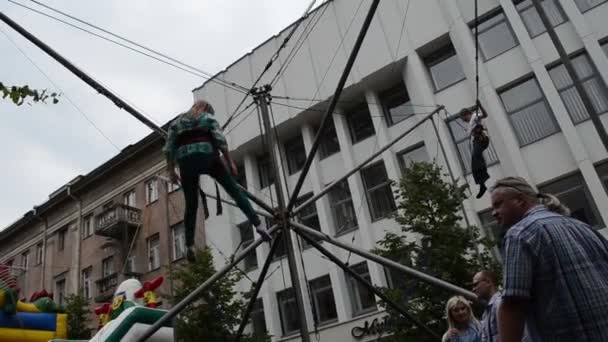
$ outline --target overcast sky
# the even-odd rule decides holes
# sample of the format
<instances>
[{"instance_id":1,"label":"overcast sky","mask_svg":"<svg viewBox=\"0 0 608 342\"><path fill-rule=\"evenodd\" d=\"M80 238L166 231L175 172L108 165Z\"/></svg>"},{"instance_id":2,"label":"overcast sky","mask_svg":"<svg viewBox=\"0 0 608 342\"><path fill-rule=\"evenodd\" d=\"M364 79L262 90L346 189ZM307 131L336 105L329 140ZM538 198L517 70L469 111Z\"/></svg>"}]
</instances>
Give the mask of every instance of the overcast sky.
<instances>
[{"instance_id":1,"label":"overcast sky","mask_svg":"<svg viewBox=\"0 0 608 342\"><path fill-rule=\"evenodd\" d=\"M65 93L59 104L36 104L17 107L7 101L0 101L0 112L3 122L0 126L0 138L4 151L0 184L3 194L0 206L0 230L9 225L34 206L45 201L50 193L80 174L85 174L109 159L126 146L136 142L150 132L148 128L115 106L0 21L0 79L3 83L50 89ZM121 0L88 1L78 0L38 0L46 4L214 74L297 19L309 5L310 0L181 0L175 1ZM170 67L5 1L0 1L0 10L99 81L160 123L164 123L191 103L192 89L202 84L204 79ZM4 34L9 36L48 76L61 89L56 89L11 43ZM106 140L70 103L67 96L88 116L111 141ZM50 13L45 9L28 0L13 0L25 5Z\"/></svg>"}]
</instances>

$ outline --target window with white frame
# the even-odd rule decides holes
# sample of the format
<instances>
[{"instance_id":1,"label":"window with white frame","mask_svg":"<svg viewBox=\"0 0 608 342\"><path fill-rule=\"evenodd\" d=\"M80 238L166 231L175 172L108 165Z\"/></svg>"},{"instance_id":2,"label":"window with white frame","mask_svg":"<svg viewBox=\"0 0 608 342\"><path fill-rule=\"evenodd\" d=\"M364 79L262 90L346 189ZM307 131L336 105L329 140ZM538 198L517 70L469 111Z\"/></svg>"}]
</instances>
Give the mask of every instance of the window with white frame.
<instances>
[{"instance_id":1,"label":"window with white frame","mask_svg":"<svg viewBox=\"0 0 608 342\"><path fill-rule=\"evenodd\" d=\"M313 304L313 314L317 322L321 325L337 321L337 311L331 281L329 275L326 275L319 278L309 281L310 290Z\"/></svg>"},{"instance_id":2,"label":"window with white frame","mask_svg":"<svg viewBox=\"0 0 608 342\"><path fill-rule=\"evenodd\" d=\"M560 201L568 207L571 212L571 216L596 228L601 228L605 226L600 216L598 210L592 197L581 174L577 173L551 182L538 187L539 192L552 194L558 197Z\"/></svg>"},{"instance_id":3,"label":"window with white frame","mask_svg":"<svg viewBox=\"0 0 608 342\"><path fill-rule=\"evenodd\" d=\"M102 260L102 278L105 278L114 274L115 273L114 262L114 257L112 256L108 256Z\"/></svg>"},{"instance_id":4,"label":"window with white frame","mask_svg":"<svg viewBox=\"0 0 608 342\"><path fill-rule=\"evenodd\" d=\"M515 5L530 36L533 38L545 32L546 30L544 25L540 18L539 14L533 4L533 0L515 0ZM542 0L541 5L548 18L552 26L555 27L566 21L566 17L559 3L559 0Z\"/></svg>"},{"instance_id":5,"label":"window with white frame","mask_svg":"<svg viewBox=\"0 0 608 342\"><path fill-rule=\"evenodd\" d=\"M503 53L518 45L518 42L514 34L504 13L500 11L480 20L477 26L479 33L479 48L483 57L486 61ZM475 28L473 28L473 34L475 34Z\"/></svg>"},{"instance_id":6,"label":"window with white frame","mask_svg":"<svg viewBox=\"0 0 608 342\"><path fill-rule=\"evenodd\" d=\"M36 264L41 264L43 261L43 243L41 242L36 245Z\"/></svg>"},{"instance_id":7,"label":"window with white frame","mask_svg":"<svg viewBox=\"0 0 608 342\"><path fill-rule=\"evenodd\" d=\"M57 300L57 304L61 305L62 307L65 303L66 293L66 281L65 279L61 279L56 281L55 293Z\"/></svg>"},{"instance_id":8,"label":"window with white frame","mask_svg":"<svg viewBox=\"0 0 608 342\"><path fill-rule=\"evenodd\" d=\"M372 120L367 103L364 102L346 111L346 119L349 129L352 143L356 143L374 135L375 131Z\"/></svg>"},{"instance_id":9,"label":"window with white frame","mask_svg":"<svg viewBox=\"0 0 608 342\"><path fill-rule=\"evenodd\" d=\"M146 204L149 204L159 199L158 182L156 178L148 180L145 184L146 202Z\"/></svg>"},{"instance_id":10,"label":"window with white frame","mask_svg":"<svg viewBox=\"0 0 608 342\"><path fill-rule=\"evenodd\" d=\"M386 172L384 162L380 161L361 170L361 175L364 187L366 192L366 196L372 220L376 221L385 218L393 212L396 208L390 181Z\"/></svg>"},{"instance_id":11,"label":"window with white frame","mask_svg":"<svg viewBox=\"0 0 608 342\"><path fill-rule=\"evenodd\" d=\"M158 233L148 239L148 271L152 271L160 268L160 239Z\"/></svg>"},{"instance_id":12,"label":"window with white frame","mask_svg":"<svg viewBox=\"0 0 608 342\"><path fill-rule=\"evenodd\" d=\"M269 155L257 156L257 164L259 176L260 188L264 188L274 184L275 178L274 171Z\"/></svg>"},{"instance_id":13,"label":"window with white frame","mask_svg":"<svg viewBox=\"0 0 608 342\"><path fill-rule=\"evenodd\" d=\"M424 58L424 62L428 69L435 89L437 92L447 88L465 79L466 77L464 71L454 48L452 44L450 43L443 46L436 51Z\"/></svg>"},{"instance_id":14,"label":"window with white frame","mask_svg":"<svg viewBox=\"0 0 608 342\"><path fill-rule=\"evenodd\" d=\"M92 214L85 216L83 219L81 235L81 238L84 239L93 235L94 233L94 216Z\"/></svg>"},{"instance_id":15,"label":"window with white frame","mask_svg":"<svg viewBox=\"0 0 608 342\"><path fill-rule=\"evenodd\" d=\"M353 316L372 311L377 309L374 294L368 288L361 284L355 279L346 274L346 277L352 304ZM351 267L354 272L366 280L371 283L371 278L368 267L366 262L362 262Z\"/></svg>"},{"instance_id":16,"label":"window with white frame","mask_svg":"<svg viewBox=\"0 0 608 342\"><path fill-rule=\"evenodd\" d=\"M267 332L267 328L264 313L264 309L263 300L260 298L258 298L255 303L252 310L251 314L251 318L252 330L254 336L265 336Z\"/></svg>"},{"instance_id":17,"label":"window with white frame","mask_svg":"<svg viewBox=\"0 0 608 342\"><path fill-rule=\"evenodd\" d=\"M499 94L521 147L525 146L549 136L559 131L557 123L544 95L541 90L535 78L529 78L506 89L501 91Z\"/></svg>"},{"instance_id":18,"label":"window with white frame","mask_svg":"<svg viewBox=\"0 0 608 342\"><path fill-rule=\"evenodd\" d=\"M135 273L137 272L136 263L136 255L135 251L132 250L130 255L128 256L125 267L125 272L128 273Z\"/></svg>"},{"instance_id":19,"label":"window with white frame","mask_svg":"<svg viewBox=\"0 0 608 342\"><path fill-rule=\"evenodd\" d=\"M173 261L180 259L186 256L185 226L183 222L172 227L172 233L173 251L172 255Z\"/></svg>"},{"instance_id":20,"label":"window with white frame","mask_svg":"<svg viewBox=\"0 0 608 342\"><path fill-rule=\"evenodd\" d=\"M303 140L301 135L299 135L285 142L284 145L285 156L287 160L288 171L290 175L295 173L301 170L305 163L307 157Z\"/></svg>"},{"instance_id":21,"label":"window with white frame","mask_svg":"<svg viewBox=\"0 0 608 342\"><path fill-rule=\"evenodd\" d=\"M85 299L91 299L92 297L92 267L88 267L84 269L83 268L81 275L82 296L83 295Z\"/></svg>"},{"instance_id":22,"label":"window with white frame","mask_svg":"<svg viewBox=\"0 0 608 342\"><path fill-rule=\"evenodd\" d=\"M599 115L608 111L608 89L586 53L583 53L570 59L575 70L577 76L581 81L585 92L590 99L595 113ZM549 73L564 103L573 122L576 124L589 119L589 114L585 107L579 94L576 89L572 80L563 63L549 69Z\"/></svg>"},{"instance_id":23,"label":"window with white frame","mask_svg":"<svg viewBox=\"0 0 608 342\"><path fill-rule=\"evenodd\" d=\"M298 330L299 324L299 315L296 303L296 300L293 288L289 288L284 290L277 293L277 299L279 306L279 310L282 329L284 335L288 335Z\"/></svg>"},{"instance_id":24,"label":"window with white frame","mask_svg":"<svg viewBox=\"0 0 608 342\"><path fill-rule=\"evenodd\" d=\"M467 174L471 172L471 163L472 143L468 131L468 124L463 121L457 114L448 119L447 123L449 128L452 139L457 148L459 154L461 165ZM486 163L488 167L499 162L498 156L492 141L490 141L490 145L483 153Z\"/></svg>"},{"instance_id":25,"label":"window with white frame","mask_svg":"<svg viewBox=\"0 0 608 342\"><path fill-rule=\"evenodd\" d=\"M357 229L358 225L357 217L355 211L349 186L347 180L342 180L342 181L333 186L328 193L335 226L335 233L339 234Z\"/></svg>"},{"instance_id":26,"label":"window with white frame","mask_svg":"<svg viewBox=\"0 0 608 342\"><path fill-rule=\"evenodd\" d=\"M340 151L339 141L337 135L334 123L333 118L330 117L324 129L324 131L320 138L319 148L320 158L323 159L328 157ZM314 131L318 132L319 128L320 127L316 127Z\"/></svg>"},{"instance_id":27,"label":"window with white frame","mask_svg":"<svg viewBox=\"0 0 608 342\"><path fill-rule=\"evenodd\" d=\"M29 267L29 257L30 253L28 249L27 251L22 252L21 257L21 266L25 272L26 271L27 271Z\"/></svg>"},{"instance_id":28,"label":"window with white frame","mask_svg":"<svg viewBox=\"0 0 608 342\"><path fill-rule=\"evenodd\" d=\"M318 216L315 201L309 204L302 208L298 214L298 218L301 223L317 231L321 231L320 224ZM302 196L296 201L296 206L298 206L306 201L311 198L314 194L310 193ZM302 243L304 247L308 247L310 245L306 240L302 239ZM319 241L320 239L316 237L312 237L315 241Z\"/></svg>"},{"instance_id":29,"label":"window with white frame","mask_svg":"<svg viewBox=\"0 0 608 342\"><path fill-rule=\"evenodd\" d=\"M402 172L413 162L430 162L429 156L425 144L421 143L408 148L401 152L397 154L398 159Z\"/></svg>"},{"instance_id":30,"label":"window with white frame","mask_svg":"<svg viewBox=\"0 0 608 342\"><path fill-rule=\"evenodd\" d=\"M248 221L238 224L237 227L238 227L241 239L241 247L239 247L243 249L245 248L253 243L255 239L252 226ZM249 253L243 261L246 270L250 270L255 269L258 265L257 257L256 253Z\"/></svg>"},{"instance_id":31,"label":"window with white frame","mask_svg":"<svg viewBox=\"0 0 608 342\"><path fill-rule=\"evenodd\" d=\"M123 204L127 206L134 207L136 207L136 195L135 190L130 190L123 195Z\"/></svg>"},{"instance_id":32,"label":"window with white frame","mask_svg":"<svg viewBox=\"0 0 608 342\"><path fill-rule=\"evenodd\" d=\"M379 96L383 109L388 126L393 125L410 117L415 113L411 104L409 95L404 84L400 81L398 85L379 94Z\"/></svg>"},{"instance_id":33,"label":"window with white frame","mask_svg":"<svg viewBox=\"0 0 608 342\"><path fill-rule=\"evenodd\" d=\"M608 0L575 0L575 2L581 12L585 12L598 6L608 1Z\"/></svg>"}]
</instances>

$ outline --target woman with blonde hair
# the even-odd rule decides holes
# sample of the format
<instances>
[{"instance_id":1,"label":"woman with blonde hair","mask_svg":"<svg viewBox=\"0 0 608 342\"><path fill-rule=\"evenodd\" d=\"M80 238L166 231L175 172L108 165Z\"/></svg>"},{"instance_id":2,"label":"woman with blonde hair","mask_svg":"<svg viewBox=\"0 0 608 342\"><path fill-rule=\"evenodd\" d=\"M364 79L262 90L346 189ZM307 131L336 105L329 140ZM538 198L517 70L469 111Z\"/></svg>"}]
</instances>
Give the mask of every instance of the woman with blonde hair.
<instances>
[{"instance_id":1,"label":"woman with blonde hair","mask_svg":"<svg viewBox=\"0 0 608 342\"><path fill-rule=\"evenodd\" d=\"M446 313L448 325L448 331L443 335L442 342L481 342L481 327L479 322L475 317L469 302L463 296L453 296L447 301L446 308Z\"/></svg>"}]
</instances>

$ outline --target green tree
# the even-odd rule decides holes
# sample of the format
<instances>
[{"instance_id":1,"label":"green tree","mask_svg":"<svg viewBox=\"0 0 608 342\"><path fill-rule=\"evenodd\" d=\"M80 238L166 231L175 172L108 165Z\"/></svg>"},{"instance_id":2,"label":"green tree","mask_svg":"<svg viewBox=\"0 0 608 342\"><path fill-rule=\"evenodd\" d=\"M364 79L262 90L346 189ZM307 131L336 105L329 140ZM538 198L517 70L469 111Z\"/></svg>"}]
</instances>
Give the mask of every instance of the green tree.
<instances>
[{"instance_id":1,"label":"green tree","mask_svg":"<svg viewBox=\"0 0 608 342\"><path fill-rule=\"evenodd\" d=\"M178 317L175 326L178 339L185 341L204 341L215 342L234 341L237 328L247 304L245 300L249 295L238 293L233 289L242 276L234 270L217 281L205 295L182 311ZM174 296L171 301L174 305L191 293L201 284L216 272L213 262L213 257L209 248L196 251L196 263L187 263L173 270L172 276L176 286ZM269 341L269 336L246 336L241 340L249 342L256 342Z\"/></svg>"},{"instance_id":2,"label":"green tree","mask_svg":"<svg viewBox=\"0 0 608 342\"><path fill-rule=\"evenodd\" d=\"M30 89L28 85L22 86L8 86L0 82L0 93L2 93L2 99L10 99L15 105L19 106L25 103L29 99L35 102L46 102L46 100L51 99L54 104L58 103L59 94L52 92L50 93L46 90L42 90Z\"/></svg>"},{"instance_id":3,"label":"green tree","mask_svg":"<svg viewBox=\"0 0 608 342\"><path fill-rule=\"evenodd\" d=\"M413 162L404 170L396 196L397 208L395 218L401 227L401 234L387 233L374 252L464 288L470 288L473 275L478 271L485 268L493 269L499 273L499 266L492 258L488 251L491 245L489 241L480 237L478 227L462 227L461 204L466 198L466 185L457 185L447 181L439 166L423 162ZM384 289L389 297L401 304L414 316L438 333L446 332L445 302L454 294L437 287L424 283L398 272L391 272L392 286L388 289ZM433 340L428 334L404 319L399 314L387 307L393 332L392 340L397 341L407 340L426 341Z\"/></svg>"},{"instance_id":4,"label":"green tree","mask_svg":"<svg viewBox=\"0 0 608 342\"><path fill-rule=\"evenodd\" d=\"M89 339L91 336L91 330L88 326L90 310L89 309L89 303L81 294L72 294L66 298L66 313L68 316L68 339Z\"/></svg>"}]
</instances>

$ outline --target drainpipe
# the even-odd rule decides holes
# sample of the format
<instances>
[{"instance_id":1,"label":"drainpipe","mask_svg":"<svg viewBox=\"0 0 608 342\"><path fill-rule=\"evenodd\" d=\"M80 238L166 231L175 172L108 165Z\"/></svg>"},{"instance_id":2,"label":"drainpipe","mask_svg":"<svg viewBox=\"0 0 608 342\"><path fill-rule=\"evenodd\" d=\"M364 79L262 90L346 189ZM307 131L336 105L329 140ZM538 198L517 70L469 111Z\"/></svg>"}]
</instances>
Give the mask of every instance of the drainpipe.
<instances>
[{"instance_id":1,"label":"drainpipe","mask_svg":"<svg viewBox=\"0 0 608 342\"><path fill-rule=\"evenodd\" d=\"M78 294L80 293L81 281L80 268L81 270L81 248L82 240L81 236L82 232L82 200L74 195L71 190L71 184L67 186L67 195L74 200L77 204L78 215L77 222L77 232L76 237L78 242L76 245L76 293Z\"/></svg>"},{"instance_id":2,"label":"drainpipe","mask_svg":"<svg viewBox=\"0 0 608 342\"><path fill-rule=\"evenodd\" d=\"M32 210L33 216L39 220L43 225L43 235L42 270L42 278L41 282L42 284L42 288L45 289L46 287L46 271L47 261L46 263L47 255L47 237L48 223L47 219L39 215L38 210L38 206L34 206Z\"/></svg>"}]
</instances>

